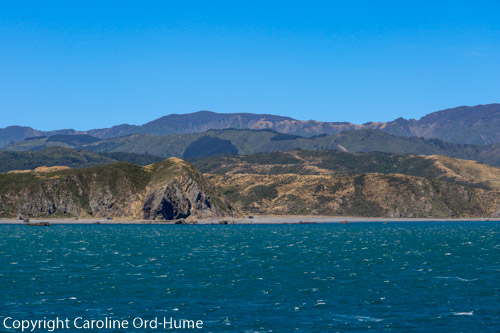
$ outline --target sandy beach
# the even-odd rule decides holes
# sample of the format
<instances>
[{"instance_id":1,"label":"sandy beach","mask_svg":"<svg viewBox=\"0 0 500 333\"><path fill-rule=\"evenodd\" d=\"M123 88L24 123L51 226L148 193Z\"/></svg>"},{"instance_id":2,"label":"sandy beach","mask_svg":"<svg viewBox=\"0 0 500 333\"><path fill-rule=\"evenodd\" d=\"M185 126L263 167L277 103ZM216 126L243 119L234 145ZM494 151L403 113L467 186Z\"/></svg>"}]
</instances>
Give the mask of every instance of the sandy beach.
<instances>
[{"instance_id":1,"label":"sandy beach","mask_svg":"<svg viewBox=\"0 0 500 333\"><path fill-rule=\"evenodd\" d=\"M380 223L411 222L455 222L464 221L491 222L500 221L500 218L488 217L454 218L392 218L370 217L330 216L271 216L264 215L260 216L211 219L188 219L163 221L159 220L141 220L119 219L108 220L104 218L87 219L49 218L36 218L30 219L30 223L45 222L52 224L78 225L101 224L113 225L128 224L227 224L305 224L328 223L341 223L345 224L352 223L359 223L376 222ZM26 223L22 220L12 219L0 219L0 224L17 224L22 225Z\"/></svg>"}]
</instances>

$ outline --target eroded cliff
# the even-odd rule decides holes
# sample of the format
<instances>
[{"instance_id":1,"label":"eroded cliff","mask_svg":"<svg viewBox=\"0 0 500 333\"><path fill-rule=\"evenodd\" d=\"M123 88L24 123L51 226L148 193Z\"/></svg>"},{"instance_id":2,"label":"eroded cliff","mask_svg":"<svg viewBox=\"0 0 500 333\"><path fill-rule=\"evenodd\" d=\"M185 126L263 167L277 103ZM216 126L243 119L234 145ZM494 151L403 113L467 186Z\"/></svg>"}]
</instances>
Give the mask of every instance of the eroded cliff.
<instances>
[{"instance_id":1,"label":"eroded cliff","mask_svg":"<svg viewBox=\"0 0 500 333\"><path fill-rule=\"evenodd\" d=\"M13 217L20 215L31 217L109 217L139 219L168 220L183 218L197 218L220 217L234 214L231 206L199 172L190 165L179 159L172 158L146 167L141 167L125 162L87 169L71 169L52 172L32 172L0 174L0 216Z\"/></svg>"}]
</instances>

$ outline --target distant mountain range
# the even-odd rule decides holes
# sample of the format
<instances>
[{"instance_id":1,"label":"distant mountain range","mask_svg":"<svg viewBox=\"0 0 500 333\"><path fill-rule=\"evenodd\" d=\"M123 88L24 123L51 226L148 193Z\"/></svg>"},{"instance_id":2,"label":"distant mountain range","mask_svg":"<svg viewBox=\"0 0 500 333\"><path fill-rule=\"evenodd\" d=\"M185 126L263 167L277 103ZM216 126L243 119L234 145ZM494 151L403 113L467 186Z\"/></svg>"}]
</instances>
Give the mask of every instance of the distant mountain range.
<instances>
[{"instance_id":1,"label":"distant mountain range","mask_svg":"<svg viewBox=\"0 0 500 333\"><path fill-rule=\"evenodd\" d=\"M42 131L28 127L12 126L0 129L0 147L31 137L61 135L88 135L101 139L113 138L135 134L162 135L193 133L232 128L237 129L270 129L277 132L308 137L323 134L333 135L344 131L369 129L378 130L397 136L413 136L427 138L435 138L454 143L483 144L489 144L500 143L500 104L489 104L470 107L465 106L434 112L418 120L401 118L388 122L374 122L358 125L347 122L322 122L313 120L303 121L287 117L274 115L245 113L218 113L207 111L203 111L187 114L174 114L168 115L139 126L124 124L109 128L80 131L68 129L49 131Z\"/></svg>"},{"instance_id":2,"label":"distant mountain range","mask_svg":"<svg viewBox=\"0 0 500 333\"><path fill-rule=\"evenodd\" d=\"M338 122L301 121L286 117L245 113L221 114L205 111L182 115L169 115L140 126L126 125L80 132L71 129L46 132L27 127L11 126L0 131L0 217L110 217L151 220L169 220L245 216L257 214L276 215L308 215L394 217L498 217L500 213L500 110L500 103L444 110L430 114L418 120L397 119L390 122L358 125Z\"/></svg>"}]
</instances>

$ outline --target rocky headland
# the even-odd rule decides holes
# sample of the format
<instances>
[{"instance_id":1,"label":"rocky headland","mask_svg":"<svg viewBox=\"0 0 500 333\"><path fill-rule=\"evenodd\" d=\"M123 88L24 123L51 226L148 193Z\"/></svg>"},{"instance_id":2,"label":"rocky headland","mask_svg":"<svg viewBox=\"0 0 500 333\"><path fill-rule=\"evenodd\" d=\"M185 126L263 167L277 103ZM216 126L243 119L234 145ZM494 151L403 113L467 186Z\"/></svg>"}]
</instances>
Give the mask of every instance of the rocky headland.
<instances>
[{"instance_id":1,"label":"rocky headland","mask_svg":"<svg viewBox=\"0 0 500 333\"><path fill-rule=\"evenodd\" d=\"M233 215L232 207L203 176L200 172L189 164L177 158L171 158L159 163L143 167L124 162L98 167L82 169L66 169L54 171L50 169L46 172L35 171L29 172L0 174L0 217L35 217L116 218L158 220L170 220L184 218L214 218Z\"/></svg>"},{"instance_id":2,"label":"rocky headland","mask_svg":"<svg viewBox=\"0 0 500 333\"><path fill-rule=\"evenodd\" d=\"M144 167L125 162L121 162L98 167L77 169L56 167L0 174L0 217L104 219L147 221L206 220L233 220L251 215L270 216L341 216L383 218L500 218L500 186L498 182L500 169L475 162L448 158L374 154L354 155L339 153L318 153L303 151L293 151L288 153L253 155L247 157L209 158L195 162L204 173L180 158L171 158Z\"/></svg>"}]
</instances>

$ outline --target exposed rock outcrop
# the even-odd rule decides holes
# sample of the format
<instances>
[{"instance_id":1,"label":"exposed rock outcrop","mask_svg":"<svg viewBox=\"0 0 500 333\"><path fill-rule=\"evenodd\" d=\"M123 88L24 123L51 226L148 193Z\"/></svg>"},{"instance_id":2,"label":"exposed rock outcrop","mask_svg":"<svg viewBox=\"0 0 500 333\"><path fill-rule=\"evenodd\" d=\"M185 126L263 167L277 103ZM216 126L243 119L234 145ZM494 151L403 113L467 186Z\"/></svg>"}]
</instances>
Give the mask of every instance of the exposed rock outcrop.
<instances>
[{"instance_id":1,"label":"exposed rock outcrop","mask_svg":"<svg viewBox=\"0 0 500 333\"><path fill-rule=\"evenodd\" d=\"M320 169L321 164L309 164L293 168L291 164L279 170L278 174L268 174L275 169L259 168L254 165L235 168L232 173L203 175L190 164L177 158L172 158L144 167L123 162L100 167L84 169L69 169L56 171L0 174L0 216L14 218L19 215L26 217L89 217L179 221L206 218L220 218L225 216L263 214L280 215L331 215L384 217L500 217L500 192L494 186L481 188L430 178L398 174L369 173L332 175L327 173L328 168ZM497 175L496 170L484 169L470 163L456 165L446 160L442 160L446 172L446 179L455 179L459 174L461 182L485 182L489 177ZM240 173L246 170L259 171L263 174ZM292 174L293 170L307 173L314 172L319 174ZM433 163L430 158L424 160ZM282 159L288 163L291 159Z\"/></svg>"},{"instance_id":2,"label":"exposed rock outcrop","mask_svg":"<svg viewBox=\"0 0 500 333\"><path fill-rule=\"evenodd\" d=\"M211 198L200 185L190 177L181 176L176 179L155 188L148 191L143 201L142 209L143 219L162 220L173 220L195 216L198 218L206 218L224 216L227 211L225 212L215 205L211 204Z\"/></svg>"},{"instance_id":3,"label":"exposed rock outcrop","mask_svg":"<svg viewBox=\"0 0 500 333\"><path fill-rule=\"evenodd\" d=\"M196 208L203 211L210 211L211 206L206 194L191 180L183 181L173 181L158 190L150 191L146 196L143 205L144 219L165 219L169 220L182 218L186 218L191 215L191 209Z\"/></svg>"},{"instance_id":4,"label":"exposed rock outcrop","mask_svg":"<svg viewBox=\"0 0 500 333\"><path fill-rule=\"evenodd\" d=\"M29 217L109 217L139 219L170 220L193 217L197 218L229 216L233 213L230 205L198 171L182 160L173 158L144 168L127 163L118 163L106 166L86 169L74 169L49 172L0 174L0 216L13 217L19 214Z\"/></svg>"}]
</instances>

